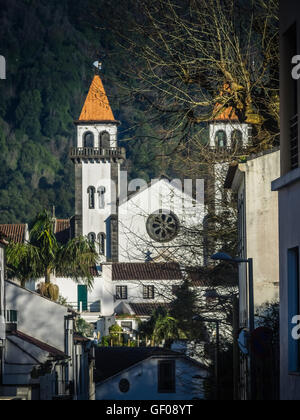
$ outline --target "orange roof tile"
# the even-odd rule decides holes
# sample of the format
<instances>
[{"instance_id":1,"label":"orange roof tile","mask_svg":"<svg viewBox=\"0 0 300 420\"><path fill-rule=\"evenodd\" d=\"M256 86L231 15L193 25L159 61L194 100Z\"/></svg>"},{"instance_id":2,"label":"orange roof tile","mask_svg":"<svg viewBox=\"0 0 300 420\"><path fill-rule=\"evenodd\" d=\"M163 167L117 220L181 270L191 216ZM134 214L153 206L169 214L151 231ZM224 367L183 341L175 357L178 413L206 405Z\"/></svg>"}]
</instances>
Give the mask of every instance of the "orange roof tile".
<instances>
[{"instance_id":1,"label":"orange roof tile","mask_svg":"<svg viewBox=\"0 0 300 420\"><path fill-rule=\"evenodd\" d=\"M0 234L1 234L6 238L12 241L17 243L21 243L24 242L25 238L26 225L24 224L4 224L0 225Z\"/></svg>"},{"instance_id":2,"label":"orange roof tile","mask_svg":"<svg viewBox=\"0 0 300 420\"><path fill-rule=\"evenodd\" d=\"M225 108L220 104L216 104L213 115L214 115L213 121L239 121L239 119L234 110L233 107L229 107Z\"/></svg>"},{"instance_id":3,"label":"orange roof tile","mask_svg":"<svg viewBox=\"0 0 300 420\"><path fill-rule=\"evenodd\" d=\"M70 220L68 219L56 219L55 230L56 237L59 243L67 243L70 238Z\"/></svg>"},{"instance_id":4,"label":"orange roof tile","mask_svg":"<svg viewBox=\"0 0 300 420\"><path fill-rule=\"evenodd\" d=\"M95 75L90 87L87 97L80 116L78 121L115 121L115 119L108 100L104 87L99 75Z\"/></svg>"},{"instance_id":5,"label":"orange roof tile","mask_svg":"<svg viewBox=\"0 0 300 420\"><path fill-rule=\"evenodd\" d=\"M230 106L226 108L222 104L218 103L215 106L213 113L213 121L239 121L239 119L235 112L235 110ZM221 91L220 96L223 96L224 92L231 92L231 90L229 84L224 84L223 91Z\"/></svg>"}]
</instances>

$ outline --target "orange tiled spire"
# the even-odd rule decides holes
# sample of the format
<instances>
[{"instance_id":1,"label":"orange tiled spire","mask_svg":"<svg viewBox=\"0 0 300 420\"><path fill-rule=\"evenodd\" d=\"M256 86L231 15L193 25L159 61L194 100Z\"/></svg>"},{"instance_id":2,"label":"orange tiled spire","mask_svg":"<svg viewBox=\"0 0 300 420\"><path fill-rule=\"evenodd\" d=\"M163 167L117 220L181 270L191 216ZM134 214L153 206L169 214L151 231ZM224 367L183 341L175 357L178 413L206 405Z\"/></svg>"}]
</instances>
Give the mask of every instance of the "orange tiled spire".
<instances>
[{"instance_id":1,"label":"orange tiled spire","mask_svg":"<svg viewBox=\"0 0 300 420\"><path fill-rule=\"evenodd\" d=\"M215 106L213 113L213 121L239 121L239 119L234 110L233 107L230 106L226 108L225 109L223 104L217 103ZM231 92L231 90L228 84L224 84L224 86L223 90L220 95L223 96L223 95L225 91L230 92Z\"/></svg>"},{"instance_id":2,"label":"orange tiled spire","mask_svg":"<svg viewBox=\"0 0 300 420\"><path fill-rule=\"evenodd\" d=\"M99 75L95 75L90 87L87 97L80 116L78 121L115 121L115 119L108 100L104 87Z\"/></svg>"}]
</instances>

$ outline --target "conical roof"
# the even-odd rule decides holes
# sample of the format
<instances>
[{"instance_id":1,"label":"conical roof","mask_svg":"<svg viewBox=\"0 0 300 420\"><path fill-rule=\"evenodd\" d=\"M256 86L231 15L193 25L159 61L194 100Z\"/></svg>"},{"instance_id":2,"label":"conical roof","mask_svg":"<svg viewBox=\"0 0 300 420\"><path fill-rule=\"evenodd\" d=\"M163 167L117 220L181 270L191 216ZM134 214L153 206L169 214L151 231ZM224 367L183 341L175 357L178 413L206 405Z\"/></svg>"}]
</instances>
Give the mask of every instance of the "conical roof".
<instances>
[{"instance_id":1,"label":"conical roof","mask_svg":"<svg viewBox=\"0 0 300 420\"><path fill-rule=\"evenodd\" d=\"M217 103L214 108L212 121L238 122L239 120L238 116L237 116L233 107L232 106L224 107L224 104ZM221 91L220 96L224 96L224 92L231 92L230 86L228 84L224 84L223 91Z\"/></svg>"},{"instance_id":2,"label":"conical roof","mask_svg":"<svg viewBox=\"0 0 300 420\"><path fill-rule=\"evenodd\" d=\"M81 122L91 122L89 121L97 122L101 122L106 121L116 122L107 97L103 84L99 75L95 75L92 82L85 102L80 115L79 120Z\"/></svg>"}]
</instances>

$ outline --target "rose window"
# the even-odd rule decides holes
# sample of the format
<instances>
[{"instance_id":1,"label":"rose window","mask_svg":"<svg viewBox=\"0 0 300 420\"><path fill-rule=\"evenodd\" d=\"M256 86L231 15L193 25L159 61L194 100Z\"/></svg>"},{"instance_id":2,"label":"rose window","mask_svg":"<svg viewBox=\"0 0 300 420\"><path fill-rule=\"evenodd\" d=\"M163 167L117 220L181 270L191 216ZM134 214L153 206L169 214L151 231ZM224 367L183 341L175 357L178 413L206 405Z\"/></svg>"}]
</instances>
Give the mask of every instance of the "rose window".
<instances>
[{"instance_id":1,"label":"rose window","mask_svg":"<svg viewBox=\"0 0 300 420\"><path fill-rule=\"evenodd\" d=\"M157 213L150 215L147 221L147 231L150 237L154 240L158 242L167 242L173 240L177 236L179 229L179 221L176 215L172 212L168 213L161 210Z\"/></svg>"}]
</instances>

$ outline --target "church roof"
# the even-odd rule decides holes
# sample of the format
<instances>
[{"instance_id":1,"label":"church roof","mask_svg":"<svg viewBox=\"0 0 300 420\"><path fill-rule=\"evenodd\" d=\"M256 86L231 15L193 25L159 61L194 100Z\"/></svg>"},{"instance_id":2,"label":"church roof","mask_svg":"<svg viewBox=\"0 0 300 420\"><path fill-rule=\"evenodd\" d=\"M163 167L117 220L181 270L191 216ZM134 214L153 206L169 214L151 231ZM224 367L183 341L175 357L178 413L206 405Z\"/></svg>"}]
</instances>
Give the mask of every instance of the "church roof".
<instances>
[{"instance_id":1,"label":"church roof","mask_svg":"<svg viewBox=\"0 0 300 420\"><path fill-rule=\"evenodd\" d=\"M83 107L79 118L79 122L101 122L105 121L116 122L107 97L103 84L99 75L95 75L90 87L86 100Z\"/></svg>"},{"instance_id":2,"label":"church roof","mask_svg":"<svg viewBox=\"0 0 300 420\"><path fill-rule=\"evenodd\" d=\"M179 264L175 263L113 263L112 266L112 281L129 280L181 280L183 276L182 275Z\"/></svg>"},{"instance_id":3,"label":"church roof","mask_svg":"<svg viewBox=\"0 0 300 420\"><path fill-rule=\"evenodd\" d=\"M68 242L70 238L70 219L56 219L55 230L56 237L58 241L59 242L64 244Z\"/></svg>"}]
</instances>

